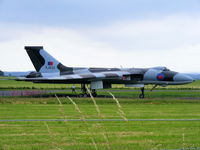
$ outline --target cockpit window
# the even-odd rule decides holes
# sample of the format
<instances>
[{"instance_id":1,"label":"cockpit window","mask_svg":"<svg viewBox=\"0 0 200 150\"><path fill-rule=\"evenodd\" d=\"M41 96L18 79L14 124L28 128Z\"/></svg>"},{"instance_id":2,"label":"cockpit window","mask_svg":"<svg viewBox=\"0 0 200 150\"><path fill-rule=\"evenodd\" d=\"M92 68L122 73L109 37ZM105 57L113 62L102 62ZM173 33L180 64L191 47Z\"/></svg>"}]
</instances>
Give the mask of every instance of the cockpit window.
<instances>
[{"instance_id":1,"label":"cockpit window","mask_svg":"<svg viewBox=\"0 0 200 150\"><path fill-rule=\"evenodd\" d=\"M170 71L168 68L164 67L163 71Z\"/></svg>"},{"instance_id":2,"label":"cockpit window","mask_svg":"<svg viewBox=\"0 0 200 150\"><path fill-rule=\"evenodd\" d=\"M166 67L154 67L154 69L165 71L169 71L171 70Z\"/></svg>"}]
</instances>

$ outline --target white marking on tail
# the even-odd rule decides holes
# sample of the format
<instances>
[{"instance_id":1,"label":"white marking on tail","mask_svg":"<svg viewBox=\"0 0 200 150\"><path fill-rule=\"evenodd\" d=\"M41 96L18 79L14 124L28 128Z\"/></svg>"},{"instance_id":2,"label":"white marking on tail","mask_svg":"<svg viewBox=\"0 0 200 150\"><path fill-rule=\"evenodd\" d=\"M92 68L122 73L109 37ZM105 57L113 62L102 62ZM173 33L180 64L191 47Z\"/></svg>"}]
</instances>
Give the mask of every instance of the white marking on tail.
<instances>
[{"instance_id":1,"label":"white marking on tail","mask_svg":"<svg viewBox=\"0 0 200 150\"><path fill-rule=\"evenodd\" d=\"M43 66L42 67L40 70L41 73L57 73L59 75L60 72L58 68L57 67L59 63L54 57L49 54L44 50L43 49L41 50L40 51L41 56L45 59L45 65Z\"/></svg>"}]
</instances>

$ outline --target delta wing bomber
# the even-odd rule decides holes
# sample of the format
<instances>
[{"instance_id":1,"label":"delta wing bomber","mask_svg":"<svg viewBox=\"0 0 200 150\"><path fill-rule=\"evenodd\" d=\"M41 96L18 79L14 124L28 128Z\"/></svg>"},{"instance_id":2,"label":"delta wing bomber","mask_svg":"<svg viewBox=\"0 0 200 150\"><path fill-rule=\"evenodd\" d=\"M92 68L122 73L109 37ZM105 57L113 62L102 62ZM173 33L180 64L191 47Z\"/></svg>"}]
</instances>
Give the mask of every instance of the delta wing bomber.
<instances>
[{"instance_id":1,"label":"delta wing bomber","mask_svg":"<svg viewBox=\"0 0 200 150\"><path fill-rule=\"evenodd\" d=\"M86 96L87 94L86 85L90 85L90 88L93 96L97 96L96 89L112 88L112 84L123 84L127 87L137 87L141 88L141 93L139 96L140 98L144 98L144 89L145 85L151 84L155 85L154 88L159 85L160 86L174 85L187 84L193 82L193 79L187 75L172 71L165 67L141 68L85 68L69 67L65 66L44 50L42 46L25 46L25 50L26 50L37 72L32 72L28 75L26 77L18 78L17 81L31 81L35 83L56 83L77 84L81 84L81 88L83 93L82 96Z\"/></svg>"}]
</instances>

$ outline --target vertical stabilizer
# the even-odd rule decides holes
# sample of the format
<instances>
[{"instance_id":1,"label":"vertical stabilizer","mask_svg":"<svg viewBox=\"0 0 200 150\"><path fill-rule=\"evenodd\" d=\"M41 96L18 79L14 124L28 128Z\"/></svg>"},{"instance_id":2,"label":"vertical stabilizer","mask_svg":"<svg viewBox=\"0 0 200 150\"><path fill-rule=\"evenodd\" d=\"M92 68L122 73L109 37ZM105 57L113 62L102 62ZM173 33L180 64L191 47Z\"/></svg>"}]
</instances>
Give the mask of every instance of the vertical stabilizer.
<instances>
[{"instance_id":1,"label":"vertical stabilizer","mask_svg":"<svg viewBox=\"0 0 200 150\"><path fill-rule=\"evenodd\" d=\"M25 46L25 48L35 68L37 72L46 73L60 73L60 72L57 66L60 64L56 59L45 51L42 46Z\"/></svg>"}]
</instances>

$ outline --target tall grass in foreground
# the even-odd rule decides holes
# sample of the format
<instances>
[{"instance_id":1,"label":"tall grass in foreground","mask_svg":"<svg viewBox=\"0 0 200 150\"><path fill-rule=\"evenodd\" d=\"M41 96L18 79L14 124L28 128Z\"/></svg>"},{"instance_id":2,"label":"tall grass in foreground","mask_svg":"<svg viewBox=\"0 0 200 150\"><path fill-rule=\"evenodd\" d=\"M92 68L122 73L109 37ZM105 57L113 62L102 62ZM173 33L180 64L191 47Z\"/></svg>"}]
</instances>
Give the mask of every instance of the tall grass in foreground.
<instances>
[{"instance_id":1,"label":"tall grass in foreground","mask_svg":"<svg viewBox=\"0 0 200 150\"><path fill-rule=\"evenodd\" d=\"M98 150L98 144L95 140L95 132L92 132L90 128L89 127L89 123L88 123L84 114L79 107L75 102L73 99L68 96L69 97L67 97L74 106L75 110L79 113L80 117L80 118L84 123L86 127L88 132L90 132L92 133L88 135L88 138L91 139L91 143L94 147L95 150ZM111 148L111 143L109 141L109 136L107 131L105 127L106 126L101 125L97 123L96 122L94 128L100 128L102 133L102 135L105 141L107 149L109 150L113 148ZM117 113L123 120L128 122L128 118L127 120L126 115L122 108L122 107L119 102L117 98L109 91L107 91L112 97L116 104L118 108L118 112ZM104 115L102 114L100 109L95 99L92 95L91 91L87 88L87 92L88 92L94 105L95 109L97 113L98 119L105 119ZM182 144L183 150L185 147L185 134L183 131L182 136ZM152 148L155 150L159 149L160 145L161 144L159 144ZM57 143L52 142L52 145L57 149L59 149L56 144ZM59 103L61 107L62 105L62 104L58 97L55 95ZM48 128L48 132L51 133L51 132ZM47 125L46 125L47 127L49 126ZM52 139L53 141L53 136ZM63 109L62 111L64 111ZM119 140L120 142L120 139Z\"/></svg>"},{"instance_id":2,"label":"tall grass in foreground","mask_svg":"<svg viewBox=\"0 0 200 150\"><path fill-rule=\"evenodd\" d=\"M65 116L64 108L62 103L56 94L55 95L55 96L57 100L59 103L60 109L59 107L59 112L60 112L62 116L60 116L64 119L67 119L66 114ZM73 143L77 143L76 139L72 136L72 134L70 130L71 129L67 127L66 129L67 129L68 133L68 134L72 139ZM66 120L64 120L64 124L67 126L68 126L68 124ZM69 139L69 141L70 141L70 140Z\"/></svg>"},{"instance_id":3,"label":"tall grass in foreground","mask_svg":"<svg viewBox=\"0 0 200 150\"><path fill-rule=\"evenodd\" d=\"M116 104L118 107L118 113L121 117L122 118L126 121L128 121L128 120L125 115L124 111L123 111L121 106L118 100L111 92L107 91L113 98L115 100Z\"/></svg>"},{"instance_id":4,"label":"tall grass in foreground","mask_svg":"<svg viewBox=\"0 0 200 150\"><path fill-rule=\"evenodd\" d=\"M83 121L87 128L87 129L89 133L89 125L83 113L73 99L68 96L67 97L74 106L76 111L80 114L80 119L83 120ZM103 114L101 112L99 107L96 102L96 101L91 92L89 88L87 87L86 86L87 91L89 94L93 103L98 116L98 118L103 119L105 118ZM115 101L118 108L118 113L120 117L124 119L124 121L128 121L124 112L122 109L122 107L119 102L118 100L111 92L107 91L113 98ZM111 148L108 136L108 132L107 132L105 127L99 124L96 124L95 127L100 127L102 130L102 135L106 143L106 148L110 150ZM91 140L93 147L94 145L95 150L98 150L97 143L96 143L94 138L95 136L93 132L92 131L92 136L88 138L92 139ZM62 105L62 104L58 97L56 96L58 95L55 95L60 105Z\"/></svg>"},{"instance_id":5,"label":"tall grass in foreground","mask_svg":"<svg viewBox=\"0 0 200 150\"><path fill-rule=\"evenodd\" d=\"M80 119L82 119L86 126L89 132L89 125L86 120L84 115L81 111L77 104L69 97L67 97L71 102L74 106L76 111L81 115ZM98 150L97 145L92 135L91 138L90 136L93 145L95 149L96 150Z\"/></svg>"},{"instance_id":6,"label":"tall grass in foreground","mask_svg":"<svg viewBox=\"0 0 200 150\"><path fill-rule=\"evenodd\" d=\"M105 118L104 117L101 113L101 112L98 105L97 105L96 101L93 96L91 92L87 86L86 87L86 88L93 102L95 108L98 114L98 117L101 119ZM111 149L110 144L108 138L108 134L105 127L104 127L100 125L99 125L103 131L102 134L104 138L104 139L106 142L107 148L110 150Z\"/></svg>"},{"instance_id":7,"label":"tall grass in foreground","mask_svg":"<svg viewBox=\"0 0 200 150\"><path fill-rule=\"evenodd\" d=\"M185 149L200 149L195 147L199 146L200 136L200 122L193 121L189 122L176 121L171 122L167 121L161 122L144 122L138 121L134 122L130 121L126 122L123 118L123 121L103 121L99 122L87 121L89 129L83 121L73 122L66 122L67 127L63 121L55 122L45 122L49 124L44 124L44 122L32 122L0 123L0 149L27 150L33 149L36 150L43 149L47 150L52 149L63 149L76 150L80 149L89 150L96 150L92 142L91 137L93 137L95 141L98 150L102 149L107 150L107 146L103 136L102 135L102 131L107 133L109 142L111 149L127 150L132 149L139 150L144 149L150 149L154 150L163 149L167 150L172 149L182 150ZM200 113L200 101L191 99L174 100L174 98L168 100L158 99L132 100L134 99L121 99L114 93L115 98L120 102L118 103L112 98L95 98L96 103L99 107L100 113L105 119L110 118L119 118L118 108L124 111L125 117L129 119L180 119L199 119ZM96 112L91 98L72 98L82 112L82 116L79 112L75 111L74 106L71 101L66 98L62 98L57 95L57 97L43 99L41 98L36 99L34 98L3 98L0 100L5 102L0 105L1 114L0 115L1 119L58 119L62 118L73 119L82 118L83 114L86 120L92 118L100 119ZM75 142L73 140L68 134L67 129L71 132ZM104 127L106 131L101 128L99 124Z\"/></svg>"}]
</instances>

